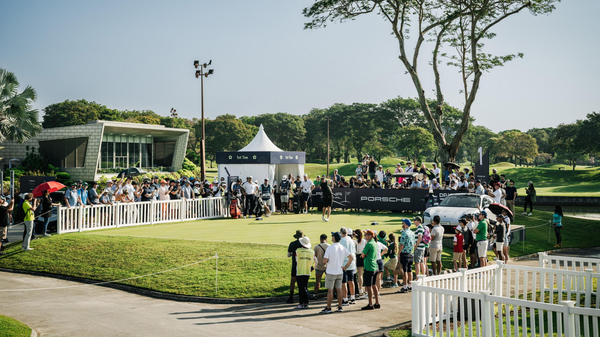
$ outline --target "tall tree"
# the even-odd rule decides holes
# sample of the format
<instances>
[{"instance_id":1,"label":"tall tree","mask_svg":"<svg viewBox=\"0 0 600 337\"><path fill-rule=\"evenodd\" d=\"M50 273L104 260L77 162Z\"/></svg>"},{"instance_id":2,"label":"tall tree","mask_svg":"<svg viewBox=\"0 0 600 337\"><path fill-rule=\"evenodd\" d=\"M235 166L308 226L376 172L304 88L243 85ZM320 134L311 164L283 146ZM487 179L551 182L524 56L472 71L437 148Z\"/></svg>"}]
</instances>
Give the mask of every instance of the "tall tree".
<instances>
[{"instance_id":1,"label":"tall tree","mask_svg":"<svg viewBox=\"0 0 600 337\"><path fill-rule=\"evenodd\" d=\"M62 127L66 126L83 125L90 121L97 120L120 121L122 117L119 111L108 108L104 105L99 104L95 102L89 102L84 99L74 101L68 100L66 101L49 105L43 109L44 113L42 126L45 128Z\"/></svg>"},{"instance_id":2,"label":"tall tree","mask_svg":"<svg viewBox=\"0 0 600 337\"><path fill-rule=\"evenodd\" d=\"M21 93L18 93L19 83L15 75L11 72L4 69L0 69L0 143L7 140L22 143L40 133L42 128L38 120L38 111L31 108L31 103L36 100L37 96L35 91L31 86L27 86Z\"/></svg>"},{"instance_id":3,"label":"tall tree","mask_svg":"<svg viewBox=\"0 0 600 337\"><path fill-rule=\"evenodd\" d=\"M218 116L213 120L205 120L206 156L209 161L211 161L211 166L216 157L216 152L221 151L238 151L249 143L253 138L258 130L258 128L254 126L246 124L235 116L227 114ZM194 151L200 155L201 123L195 123L193 131L195 135L194 139L199 140L192 145Z\"/></svg>"},{"instance_id":4,"label":"tall tree","mask_svg":"<svg viewBox=\"0 0 600 337\"><path fill-rule=\"evenodd\" d=\"M439 149L439 153L441 161L454 161L461 141L469 126L472 105L475 100L483 72L504 64L523 54L493 55L483 51L484 43L497 35L492 31L498 23L526 9L534 15L548 13L555 9L554 4L560 0L467 0L445 1L421 0L316 0L312 6L304 9L303 14L312 20L305 24L305 29L325 27L328 22L351 20L360 15L376 12L391 24L391 30L398 43L400 60L406 69L415 87L422 110ZM458 67L465 101L458 129L451 137L446 137L442 123L445 103L441 82L440 67L442 57L449 59L448 65ZM422 75L427 71L418 71L419 56L424 42L432 42L431 69L434 75L436 102L435 108L431 109L428 105ZM407 43L412 34L416 40L411 56Z\"/></svg>"},{"instance_id":5,"label":"tall tree","mask_svg":"<svg viewBox=\"0 0 600 337\"><path fill-rule=\"evenodd\" d=\"M570 124L560 124L556 129L556 135L554 139L554 147L558 157L561 158L566 159L572 167L574 171L578 160L584 159L587 153L587 150L585 146L585 141L581 138L577 139L580 134L580 129L583 121L578 120L577 122Z\"/></svg>"},{"instance_id":6,"label":"tall tree","mask_svg":"<svg viewBox=\"0 0 600 337\"><path fill-rule=\"evenodd\" d=\"M243 121L247 123L258 127L262 124L266 133L273 143L285 151L295 151L303 149L306 130L304 126L304 121L301 116L294 115L287 113L279 112L281 113L269 114L263 114L256 116L243 118Z\"/></svg>"},{"instance_id":7,"label":"tall tree","mask_svg":"<svg viewBox=\"0 0 600 337\"><path fill-rule=\"evenodd\" d=\"M516 130L512 130L502 133L499 141L495 145L499 156L503 156L514 157L514 163L517 167L517 158L521 161L527 161L534 158L538 155L538 147L534 138L527 134Z\"/></svg>"},{"instance_id":8,"label":"tall tree","mask_svg":"<svg viewBox=\"0 0 600 337\"><path fill-rule=\"evenodd\" d=\"M582 121L577 136L579 145L587 151L591 153L600 153L600 138L597 136L600 131L600 113L593 112L588 114L586 119Z\"/></svg>"},{"instance_id":9,"label":"tall tree","mask_svg":"<svg viewBox=\"0 0 600 337\"><path fill-rule=\"evenodd\" d=\"M462 145L462 147L466 153L468 158L473 164L479 160L479 152L478 150L481 146L484 153L490 149L490 140L497 135L485 126L471 126L468 131L465 135Z\"/></svg>"}]
</instances>

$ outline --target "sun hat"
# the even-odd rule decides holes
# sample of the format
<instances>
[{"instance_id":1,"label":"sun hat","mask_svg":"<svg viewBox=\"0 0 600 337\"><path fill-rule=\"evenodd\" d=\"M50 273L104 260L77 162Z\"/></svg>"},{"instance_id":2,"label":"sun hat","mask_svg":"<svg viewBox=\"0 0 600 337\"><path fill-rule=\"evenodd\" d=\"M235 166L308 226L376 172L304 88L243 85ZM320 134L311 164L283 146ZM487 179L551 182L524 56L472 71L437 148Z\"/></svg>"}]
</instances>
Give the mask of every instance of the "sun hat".
<instances>
[{"instance_id":1,"label":"sun hat","mask_svg":"<svg viewBox=\"0 0 600 337\"><path fill-rule=\"evenodd\" d=\"M307 237L305 236L301 238L300 237L299 241L302 246L306 248L311 248L311 246L310 239Z\"/></svg>"}]
</instances>

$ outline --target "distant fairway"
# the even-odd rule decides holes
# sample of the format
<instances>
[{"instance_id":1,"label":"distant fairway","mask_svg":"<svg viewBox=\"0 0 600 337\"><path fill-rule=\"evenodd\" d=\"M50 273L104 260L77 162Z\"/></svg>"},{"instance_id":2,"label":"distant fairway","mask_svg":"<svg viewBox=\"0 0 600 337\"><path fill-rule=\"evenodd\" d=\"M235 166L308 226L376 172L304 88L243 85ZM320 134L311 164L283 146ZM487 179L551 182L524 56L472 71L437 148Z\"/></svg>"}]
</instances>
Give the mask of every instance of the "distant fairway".
<instances>
[{"instance_id":1,"label":"distant fairway","mask_svg":"<svg viewBox=\"0 0 600 337\"><path fill-rule=\"evenodd\" d=\"M343 226L354 229L359 228L363 229L372 228L377 231L383 230L389 233L398 232L401 228L401 219L406 218L413 219L412 214L390 213L372 213L334 212L329 222L321 221L321 214L294 214L282 215L276 214L268 218L264 216L262 221L258 221L253 218L249 219L226 219L195 221L159 225L114 229L90 232L87 234L94 235L129 236L210 241L245 242L287 245L294 240L293 235L298 228L311 239L312 244L318 243L320 234L326 233L329 238L332 231L337 231ZM370 225L374 220L380 224L376 226Z\"/></svg>"}]
</instances>

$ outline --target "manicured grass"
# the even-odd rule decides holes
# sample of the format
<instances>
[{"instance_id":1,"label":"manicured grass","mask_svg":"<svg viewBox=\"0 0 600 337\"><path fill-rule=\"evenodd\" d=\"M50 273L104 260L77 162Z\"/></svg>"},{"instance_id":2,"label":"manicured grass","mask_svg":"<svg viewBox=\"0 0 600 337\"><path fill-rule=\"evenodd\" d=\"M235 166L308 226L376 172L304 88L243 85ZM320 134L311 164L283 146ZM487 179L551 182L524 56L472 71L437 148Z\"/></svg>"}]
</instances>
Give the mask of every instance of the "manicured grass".
<instances>
[{"instance_id":1,"label":"manicured grass","mask_svg":"<svg viewBox=\"0 0 600 337\"><path fill-rule=\"evenodd\" d=\"M90 232L55 235L31 242L35 251L21 252L19 243L12 243L6 247L7 254L0 257L0 267L40 271L81 277L104 281L111 281L149 274L185 265L218 255L218 293L215 293L215 259L154 276L124 281L122 283L165 292L201 296L237 298L248 297L264 297L286 295L289 284L290 259L286 258L287 244L294 240L292 236L298 228L311 238L312 245L317 245L319 234L337 231L342 226L366 229L385 230L388 234L400 231L400 220L409 214L383 213L344 213L333 215L329 223L321 221L320 215L275 215L262 221L250 219L225 219L123 228ZM566 217L564 221L563 247L593 247L598 245L596 239L600 234L600 221L584 220ZM511 246L510 256L517 256L551 249L555 243L554 233L548 243L548 226L528 229L525 250L521 243ZM532 227L546 222L552 217L550 212L536 212L533 217L517 216L517 224ZM442 258L444 269L452 268L451 249L445 248ZM370 226L371 221L377 221L380 225ZM314 277L308 285L313 288ZM490 250L487 256L494 256Z\"/></svg>"},{"instance_id":2,"label":"manicured grass","mask_svg":"<svg viewBox=\"0 0 600 337\"><path fill-rule=\"evenodd\" d=\"M0 315L0 337L29 337L31 334L31 329L24 324L16 320L6 316Z\"/></svg>"}]
</instances>

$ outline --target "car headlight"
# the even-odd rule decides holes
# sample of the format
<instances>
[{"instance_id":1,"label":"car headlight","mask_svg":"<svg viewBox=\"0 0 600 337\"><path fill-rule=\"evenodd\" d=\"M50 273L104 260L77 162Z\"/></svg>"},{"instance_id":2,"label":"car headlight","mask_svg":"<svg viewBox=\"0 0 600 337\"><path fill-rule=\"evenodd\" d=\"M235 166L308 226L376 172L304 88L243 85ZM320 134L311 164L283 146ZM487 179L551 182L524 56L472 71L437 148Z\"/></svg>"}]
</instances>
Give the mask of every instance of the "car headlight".
<instances>
[{"instance_id":1,"label":"car headlight","mask_svg":"<svg viewBox=\"0 0 600 337\"><path fill-rule=\"evenodd\" d=\"M423 213L423 216L426 217L431 217L430 213L426 211L426 212Z\"/></svg>"}]
</instances>

